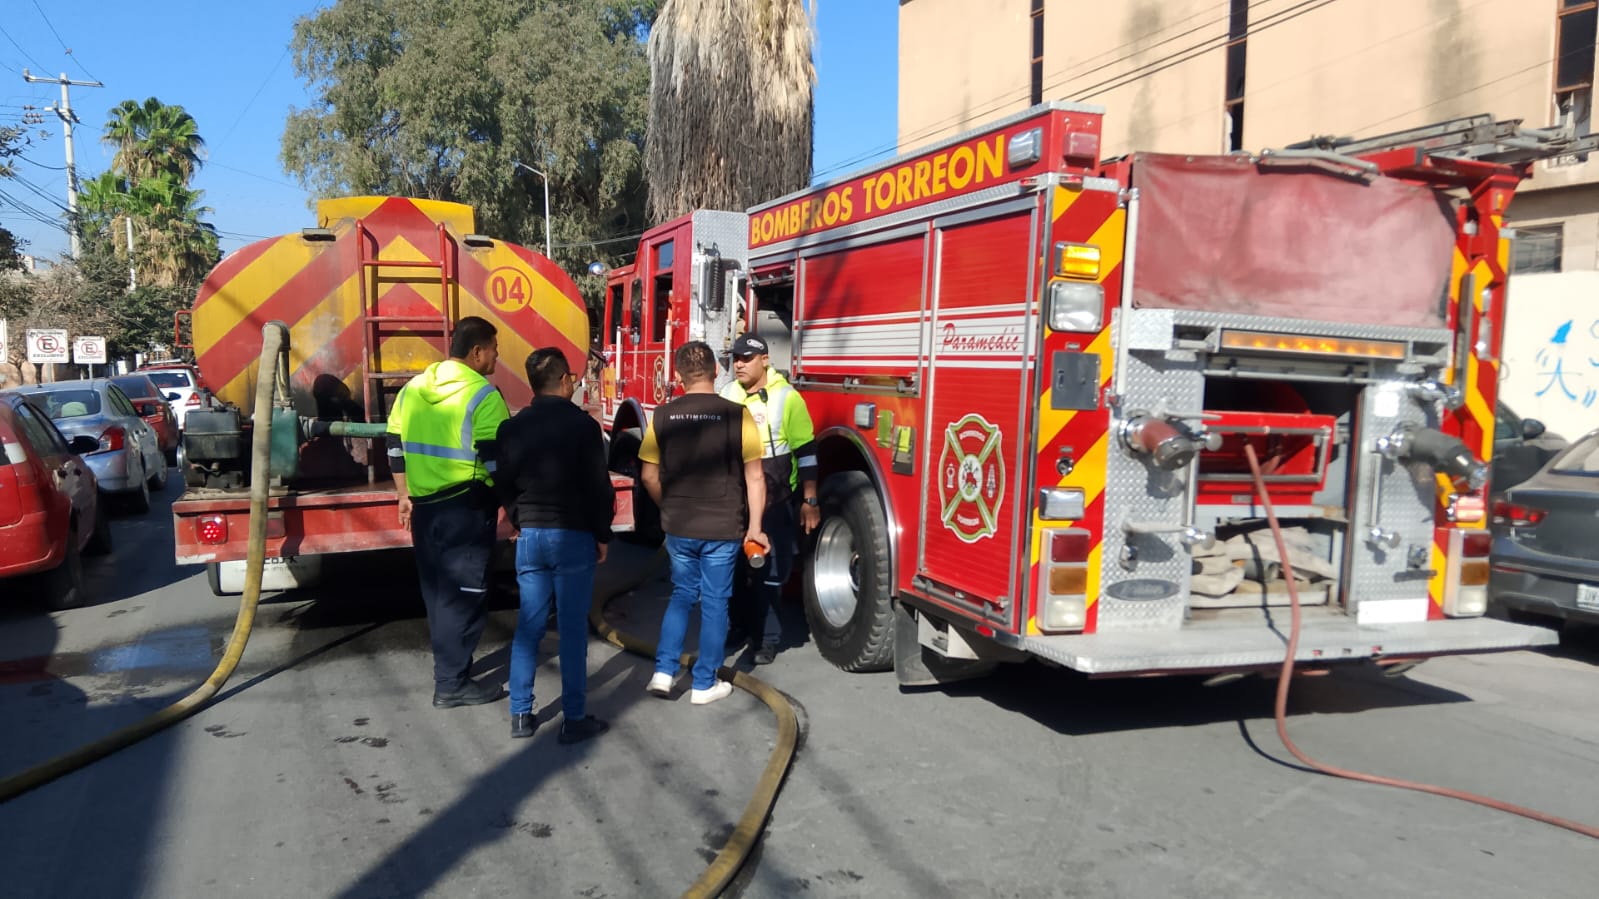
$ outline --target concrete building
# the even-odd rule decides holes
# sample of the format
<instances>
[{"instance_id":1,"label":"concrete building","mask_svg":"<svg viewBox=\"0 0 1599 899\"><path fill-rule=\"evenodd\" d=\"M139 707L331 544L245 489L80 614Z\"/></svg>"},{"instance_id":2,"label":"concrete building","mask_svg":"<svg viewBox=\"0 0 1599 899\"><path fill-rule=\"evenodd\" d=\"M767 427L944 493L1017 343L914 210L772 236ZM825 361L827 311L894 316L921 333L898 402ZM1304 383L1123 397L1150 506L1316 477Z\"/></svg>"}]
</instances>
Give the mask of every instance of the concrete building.
<instances>
[{"instance_id":1,"label":"concrete building","mask_svg":"<svg viewBox=\"0 0 1599 899\"><path fill-rule=\"evenodd\" d=\"M1278 147L1317 135L1372 136L1479 112L1537 127L1571 123L1579 133L1589 133L1599 4L1591 0L1100 0L900 0L898 141L902 152L953 135L1043 100L1071 100L1105 106L1104 156L1136 151L1211 152ZM1570 438L1599 426L1599 159L1566 158L1538 164L1508 213L1517 228L1502 397L1522 415L1539 417Z\"/></svg>"}]
</instances>

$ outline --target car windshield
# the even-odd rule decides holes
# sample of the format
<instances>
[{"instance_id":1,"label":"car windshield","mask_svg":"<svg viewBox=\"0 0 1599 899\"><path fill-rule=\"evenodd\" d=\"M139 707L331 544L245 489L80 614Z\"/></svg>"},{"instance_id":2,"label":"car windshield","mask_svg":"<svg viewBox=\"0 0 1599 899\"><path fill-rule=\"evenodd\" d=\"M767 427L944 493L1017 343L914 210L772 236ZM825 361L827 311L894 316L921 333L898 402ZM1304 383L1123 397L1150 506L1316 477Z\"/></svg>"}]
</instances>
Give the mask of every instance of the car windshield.
<instances>
[{"instance_id":1,"label":"car windshield","mask_svg":"<svg viewBox=\"0 0 1599 899\"><path fill-rule=\"evenodd\" d=\"M50 419L58 420L98 415L101 410L101 398L93 389L68 389L31 394L34 401L48 412Z\"/></svg>"},{"instance_id":2,"label":"car windshield","mask_svg":"<svg viewBox=\"0 0 1599 899\"><path fill-rule=\"evenodd\" d=\"M153 371L146 374L159 388L165 389L174 388L187 388L191 386L190 376L187 372L179 371Z\"/></svg>"},{"instance_id":3,"label":"car windshield","mask_svg":"<svg viewBox=\"0 0 1599 899\"><path fill-rule=\"evenodd\" d=\"M1599 476L1599 436L1592 436L1574 445L1551 466L1550 471L1557 474Z\"/></svg>"},{"instance_id":4,"label":"car windshield","mask_svg":"<svg viewBox=\"0 0 1599 899\"><path fill-rule=\"evenodd\" d=\"M119 377L111 380L131 398L150 397L154 395L148 382L142 377L137 378L127 377Z\"/></svg>"}]
</instances>

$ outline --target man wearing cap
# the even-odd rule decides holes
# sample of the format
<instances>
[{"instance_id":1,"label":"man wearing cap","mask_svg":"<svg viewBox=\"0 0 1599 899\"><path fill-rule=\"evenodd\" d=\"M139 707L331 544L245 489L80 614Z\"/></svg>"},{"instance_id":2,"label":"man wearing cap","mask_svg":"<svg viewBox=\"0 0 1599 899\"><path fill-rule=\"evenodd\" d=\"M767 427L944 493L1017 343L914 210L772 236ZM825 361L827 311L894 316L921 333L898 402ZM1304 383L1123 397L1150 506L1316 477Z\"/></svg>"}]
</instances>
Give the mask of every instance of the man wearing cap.
<instances>
[{"instance_id":1,"label":"man wearing cap","mask_svg":"<svg viewBox=\"0 0 1599 899\"><path fill-rule=\"evenodd\" d=\"M754 418L761 441L766 490L763 528L771 543L769 557L762 568L753 568L741 558L735 584L731 618L735 628L747 636L756 666L773 662L782 632L775 606L793 563L795 548L795 491L799 491L799 521L807 535L821 523L817 495L817 464L813 423L802 395L770 363L767 341L751 332L737 337L732 349L732 366L735 379L722 390L723 397L746 407Z\"/></svg>"}]
</instances>

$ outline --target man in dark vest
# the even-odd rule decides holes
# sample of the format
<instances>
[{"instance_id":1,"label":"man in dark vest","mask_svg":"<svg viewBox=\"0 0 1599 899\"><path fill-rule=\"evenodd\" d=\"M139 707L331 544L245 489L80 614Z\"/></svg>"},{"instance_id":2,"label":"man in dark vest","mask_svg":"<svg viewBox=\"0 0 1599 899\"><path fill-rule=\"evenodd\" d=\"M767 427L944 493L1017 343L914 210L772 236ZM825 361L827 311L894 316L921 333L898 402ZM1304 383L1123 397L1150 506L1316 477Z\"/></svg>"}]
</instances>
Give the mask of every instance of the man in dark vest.
<instances>
[{"instance_id":1,"label":"man in dark vest","mask_svg":"<svg viewBox=\"0 0 1599 899\"><path fill-rule=\"evenodd\" d=\"M693 668L691 703L709 704L729 695L733 685L716 677L723 660L734 572L741 542L751 541L766 549L770 545L760 526L765 494L761 440L749 410L715 394L716 360L710 346L698 340L680 346L674 357L674 376L685 394L655 410L639 451L643 485L660 509L672 571L673 591L661 625L655 672L646 689L658 695L669 696L678 671L691 607L698 601L701 607L698 655Z\"/></svg>"}]
</instances>

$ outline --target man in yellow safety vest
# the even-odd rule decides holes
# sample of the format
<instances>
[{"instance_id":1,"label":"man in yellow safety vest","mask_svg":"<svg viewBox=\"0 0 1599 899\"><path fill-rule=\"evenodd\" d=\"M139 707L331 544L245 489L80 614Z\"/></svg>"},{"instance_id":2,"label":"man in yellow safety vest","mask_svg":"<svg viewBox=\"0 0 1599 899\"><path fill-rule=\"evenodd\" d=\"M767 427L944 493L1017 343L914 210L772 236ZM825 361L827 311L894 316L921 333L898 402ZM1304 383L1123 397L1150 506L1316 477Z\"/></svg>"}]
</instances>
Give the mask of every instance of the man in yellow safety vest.
<instances>
[{"instance_id":1,"label":"man in yellow safety vest","mask_svg":"<svg viewBox=\"0 0 1599 899\"><path fill-rule=\"evenodd\" d=\"M434 660L434 707L444 708L493 702L503 695L499 687L472 681L468 675L482 631L499 505L492 488L497 430L509 417L505 399L486 377L494 373L498 354L497 331L487 320L474 316L458 320L451 339L450 358L431 365L405 385L396 398L388 422L388 455L396 486L400 524L412 531L421 589L427 612Z\"/></svg>"},{"instance_id":2,"label":"man in yellow safety vest","mask_svg":"<svg viewBox=\"0 0 1599 899\"><path fill-rule=\"evenodd\" d=\"M814 427L804 398L770 363L767 341L751 332L737 338L732 348L732 367L735 379L724 387L720 395L749 409L761 438L766 489L763 529L771 542L769 557L763 568L753 568L742 559L736 576L731 616L734 629L748 640L754 665L764 665L773 662L782 634L775 608L792 566L795 549L795 493L799 491L799 520L807 535L821 522L817 494L817 460L814 445Z\"/></svg>"}]
</instances>

